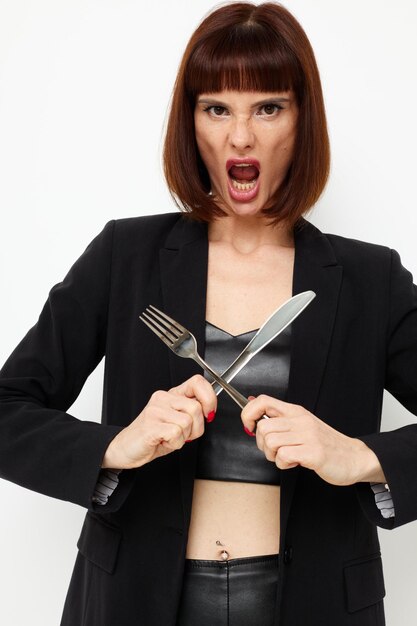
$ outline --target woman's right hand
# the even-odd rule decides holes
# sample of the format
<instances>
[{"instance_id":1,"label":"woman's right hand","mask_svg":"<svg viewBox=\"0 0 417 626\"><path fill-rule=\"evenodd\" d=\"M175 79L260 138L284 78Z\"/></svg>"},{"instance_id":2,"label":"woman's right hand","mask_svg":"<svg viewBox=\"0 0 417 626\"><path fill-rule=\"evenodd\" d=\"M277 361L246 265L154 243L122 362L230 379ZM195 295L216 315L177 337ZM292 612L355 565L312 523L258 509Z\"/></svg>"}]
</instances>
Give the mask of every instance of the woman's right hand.
<instances>
[{"instance_id":1,"label":"woman's right hand","mask_svg":"<svg viewBox=\"0 0 417 626\"><path fill-rule=\"evenodd\" d=\"M148 403L140 414L112 440L105 453L102 464L102 468L129 469L139 467L159 457L170 453L181 448L185 442L200 437L204 432L204 422L205 418L212 421L217 405L217 398L210 383L202 375L196 375L168 391L156 391L151 397Z\"/></svg>"}]
</instances>

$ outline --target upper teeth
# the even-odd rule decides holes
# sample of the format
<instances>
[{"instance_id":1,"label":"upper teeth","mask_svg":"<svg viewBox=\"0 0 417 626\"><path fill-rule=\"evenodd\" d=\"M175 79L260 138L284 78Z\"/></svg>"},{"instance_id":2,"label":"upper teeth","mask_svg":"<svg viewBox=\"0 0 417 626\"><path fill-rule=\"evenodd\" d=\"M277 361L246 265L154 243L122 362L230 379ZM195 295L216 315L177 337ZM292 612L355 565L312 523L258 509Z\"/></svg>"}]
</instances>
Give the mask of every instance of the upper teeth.
<instances>
[{"instance_id":1,"label":"upper teeth","mask_svg":"<svg viewBox=\"0 0 417 626\"><path fill-rule=\"evenodd\" d=\"M235 166L240 167L248 167L252 165L248 163L241 163L239 164L235 164Z\"/></svg>"}]
</instances>

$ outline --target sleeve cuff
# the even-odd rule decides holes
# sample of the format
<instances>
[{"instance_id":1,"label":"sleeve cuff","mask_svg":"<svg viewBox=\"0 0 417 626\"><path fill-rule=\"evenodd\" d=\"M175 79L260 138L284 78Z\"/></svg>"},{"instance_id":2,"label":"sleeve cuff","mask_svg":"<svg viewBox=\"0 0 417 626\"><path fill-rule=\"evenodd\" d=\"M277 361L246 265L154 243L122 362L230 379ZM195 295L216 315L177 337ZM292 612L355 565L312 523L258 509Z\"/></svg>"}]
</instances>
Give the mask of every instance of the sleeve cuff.
<instances>
[{"instance_id":1,"label":"sleeve cuff","mask_svg":"<svg viewBox=\"0 0 417 626\"><path fill-rule=\"evenodd\" d=\"M382 516L386 519L395 517L395 510L392 498L388 484L380 483L370 483L371 488L374 494L375 500L376 505L380 511Z\"/></svg>"},{"instance_id":2,"label":"sleeve cuff","mask_svg":"<svg viewBox=\"0 0 417 626\"><path fill-rule=\"evenodd\" d=\"M109 499L119 484L119 475L122 470L118 469L111 469L107 468L105 469L101 469L95 488L92 498L92 502L99 505L106 505Z\"/></svg>"}]
</instances>

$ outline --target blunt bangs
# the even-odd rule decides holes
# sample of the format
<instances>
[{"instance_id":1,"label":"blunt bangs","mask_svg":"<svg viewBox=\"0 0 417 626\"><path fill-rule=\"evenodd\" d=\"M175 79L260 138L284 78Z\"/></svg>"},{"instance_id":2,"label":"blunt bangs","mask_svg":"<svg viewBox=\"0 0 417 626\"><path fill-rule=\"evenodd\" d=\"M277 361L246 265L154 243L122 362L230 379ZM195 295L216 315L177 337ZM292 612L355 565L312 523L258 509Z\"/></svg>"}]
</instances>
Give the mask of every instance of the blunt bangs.
<instances>
[{"instance_id":1,"label":"blunt bangs","mask_svg":"<svg viewBox=\"0 0 417 626\"><path fill-rule=\"evenodd\" d=\"M300 100L303 80L301 68L293 52L287 48L278 35L266 26L249 22L214 33L200 41L191 53L185 73L185 88L193 104L197 95L227 90L269 92L294 91L298 100Z\"/></svg>"}]
</instances>

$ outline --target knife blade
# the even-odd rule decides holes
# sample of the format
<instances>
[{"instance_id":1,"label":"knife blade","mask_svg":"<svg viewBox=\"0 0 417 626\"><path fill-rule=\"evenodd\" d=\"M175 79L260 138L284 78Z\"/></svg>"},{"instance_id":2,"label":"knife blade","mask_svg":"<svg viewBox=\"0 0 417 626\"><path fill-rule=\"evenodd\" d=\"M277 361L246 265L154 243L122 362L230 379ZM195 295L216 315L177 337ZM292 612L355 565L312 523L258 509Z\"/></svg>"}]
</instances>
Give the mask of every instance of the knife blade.
<instances>
[{"instance_id":1,"label":"knife blade","mask_svg":"<svg viewBox=\"0 0 417 626\"><path fill-rule=\"evenodd\" d=\"M291 324L316 296L315 291L305 291L294 296L288 300L275 310L259 329L252 339L233 362L222 374L222 378L229 382L233 379L248 362L261 350L276 337L290 324ZM215 381L211 384L217 396L221 393L222 388Z\"/></svg>"}]
</instances>

